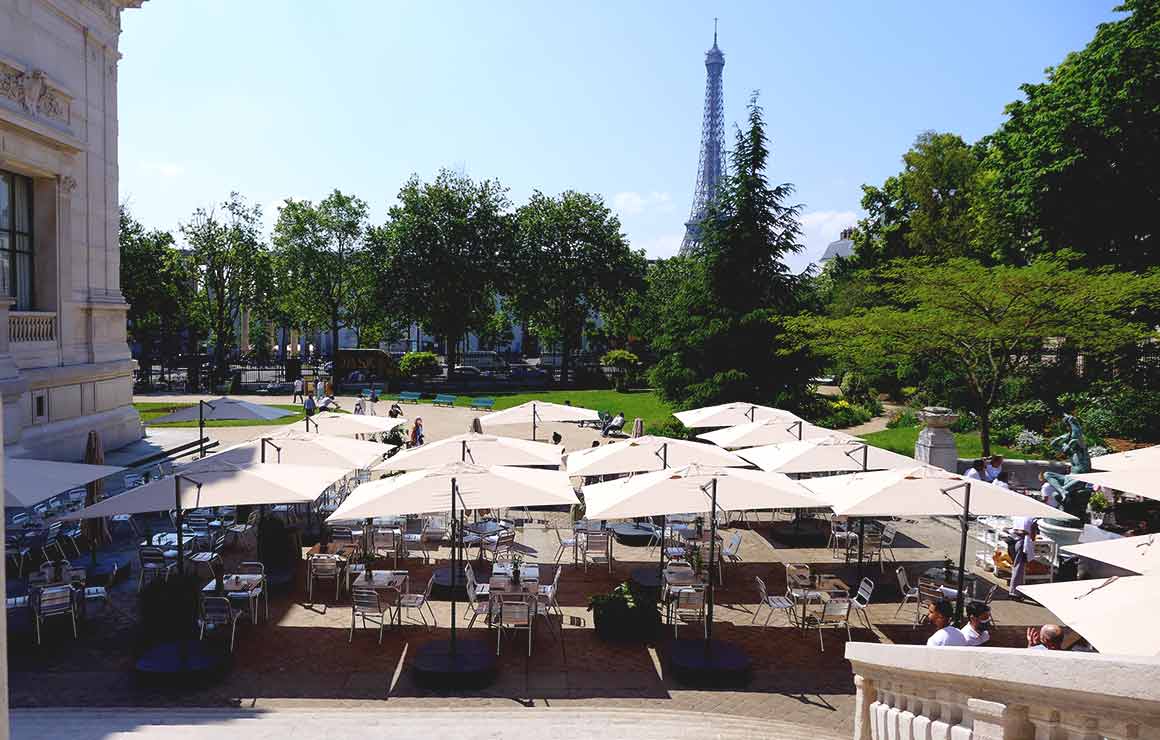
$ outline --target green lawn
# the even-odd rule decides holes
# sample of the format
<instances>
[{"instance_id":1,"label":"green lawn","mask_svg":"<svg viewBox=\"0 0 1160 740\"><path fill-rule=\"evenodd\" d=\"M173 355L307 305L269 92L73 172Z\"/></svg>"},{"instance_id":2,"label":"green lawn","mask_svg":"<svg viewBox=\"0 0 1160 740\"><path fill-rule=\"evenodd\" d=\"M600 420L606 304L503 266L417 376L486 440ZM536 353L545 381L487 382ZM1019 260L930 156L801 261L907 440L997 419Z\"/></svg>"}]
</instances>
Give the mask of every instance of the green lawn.
<instances>
[{"instance_id":1,"label":"green lawn","mask_svg":"<svg viewBox=\"0 0 1160 740\"><path fill-rule=\"evenodd\" d=\"M291 411L292 415L273 420L222 420L208 421L204 424L208 427L224 427L270 425L285 425L300 421L305 417L301 405L274 404L275 407ZM189 403L178 403L138 402L133 405L144 422L151 424L152 420L161 417L179 409L196 405ZM195 420L190 422L176 422L156 424L155 426L170 428L197 428L199 423Z\"/></svg>"},{"instance_id":2,"label":"green lawn","mask_svg":"<svg viewBox=\"0 0 1160 740\"><path fill-rule=\"evenodd\" d=\"M871 445L912 457L919 432L919 427L898 427L860 436ZM979 432L955 433L958 457L963 458L977 458L983 456ZM1013 449L993 444L990 452L1012 459L1028 459L1032 457Z\"/></svg>"},{"instance_id":3,"label":"green lawn","mask_svg":"<svg viewBox=\"0 0 1160 740\"><path fill-rule=\"evenodd\" d=\"M624 411L627 430L637 416L644 420L646 430L655 429L657 425L671 419L672 408L651 391L632 391L623 393L612 390L572 390L568 391L550 391L504 394L485 394L457 395L456 406L468 407L473 398L495 398L495 411L510 408L532 400L560 403L570 401L572 405L601 411L606 411L614 415L619 411ZM384 401L389 401L393 394L385 394ZM431 403L425 399L421 403Z\"/></svg>"}]
</instances>

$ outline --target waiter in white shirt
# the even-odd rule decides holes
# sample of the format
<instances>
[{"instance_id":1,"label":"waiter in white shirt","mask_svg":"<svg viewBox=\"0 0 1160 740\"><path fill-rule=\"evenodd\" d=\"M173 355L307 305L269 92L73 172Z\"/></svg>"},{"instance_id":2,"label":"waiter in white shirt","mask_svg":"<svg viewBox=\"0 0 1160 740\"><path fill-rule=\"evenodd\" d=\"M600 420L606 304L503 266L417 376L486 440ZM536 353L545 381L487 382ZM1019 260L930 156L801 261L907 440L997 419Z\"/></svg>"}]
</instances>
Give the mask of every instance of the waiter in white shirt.
<instances>
[{"instance_id":1,"label":"waiter in white shirt","mask_svg":"<svg viewBox=\"0 0 1160 740\"><path fill-rule=\"evenodd\" d=\"M1017 588L1023 584L1026 566L1029 561L1034 558L1034 543L1038 533L1037 519L1033 517L1017 517L1014 521L1012 533L1021 538L1016 544L1009 587L1009 593L1012 598L1019 599L1023 598L1017 593Z\"/></svg>"}]
</instances>

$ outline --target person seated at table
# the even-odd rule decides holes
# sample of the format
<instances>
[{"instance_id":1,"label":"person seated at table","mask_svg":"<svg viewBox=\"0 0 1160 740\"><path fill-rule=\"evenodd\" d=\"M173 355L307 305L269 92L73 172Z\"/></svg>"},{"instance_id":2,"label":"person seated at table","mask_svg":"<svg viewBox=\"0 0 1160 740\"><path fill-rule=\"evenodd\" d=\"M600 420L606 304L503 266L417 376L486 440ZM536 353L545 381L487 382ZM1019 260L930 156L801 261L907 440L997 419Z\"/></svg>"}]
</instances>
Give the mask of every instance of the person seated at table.
<instances>
[{"instance_id":1,"label":"person seated at table","mask_svg":"<svg viewBox=\"0 0 1160 740\"><path fill-rule=\"evenodd\" d=\"M942 599L928 603L928 619L938 630L927 639L927 646L966 646L967 642L963 632L951 624L954 608L950 601Z\"/></svg>"},{"instance_id":2,"label":"person seated at table","mask_svg":"<svg viewBox=\"0 0 1160 740\"><path fill-rule=\"evenodd\" d=\"M1004 459L1001 455L995 455L990 458L989 462L984 469L984 481L992 482L1003 472L1002 467Z\"/></svg>"},{"instance_id":3,"label":"person seated at table","mask_svg":"<svg viewBox=\"0 0 1160 740\"><path fill-rule=\"evenodd\" d=\"M989 629L991 625L991 615L989 605L979 601L973 601L967 604L966 611L968 622L960 629L968 646L977 646L985 644L990 638Z\"/></svg>"},{"instance_id":4,"label":"person seated at table","mask_svg":"<svg viewBox=\"0 0 1160 740\"><path fill-rule=\"evenodd\" d=\"M1057 491L1054 485L1046 479L1046 473L1041 471L1038 477L1041 484L1040 492L1046 504L1054 508L1060 508L1060 503L1057 496Z\"/></svg>"},{"instance_id":5,"label":"person seated at table","mask_svg":"<svg viewBox=\"0 0 1160 740\"><path fill-rule=\"evenodd\" d=\"M1039 628L1029 627L1026 633L1028 649L1041 650L1061 650L1064 636L1064 630L1062 626L1048 623Z\"/></svg>"},{"instance_id":6,"label":"person seated at table","mask_svg":"<svg viewBox=\"0 0 1160 740\"><path fill-rule=\"evenodd\" d=\"M994 485L1007 490L1011 490L1010 481L1010 476L1007 471L1003 471L998 474L996 478L992 481Z\"/></svg>"},{"instance_id":7,"label":"person seated at table","mask_svg":"<svg viewBox=\"0 0 1160 740\"><path fill-rule=\"evenodd\" d=\"M985 464L982 459L973 460L971 467L967 469L964 475L965 478L973 480L984 480Z\"/></svg>"},{"instance_id":8,"label":"person seated at table","mask_svg":"<svg viewBox=\"0 0 1160 740\"><path fill-rule=\"evenodd\" d=\"M558 445L562 444L562 435L558 432L553 432L552 434L551 441L553 445Z\"/></svg>"},{"instance_id":9,"label":"person seated at table","mask_svg":"<svg viewBox=\"0 0 1160 740\"><path fill-rule=\"evenodd\" d=\"M623 428L625 421L624 411L618 411L616 415L602 428L602 436L607 437L612 431L619 431Z\"/></svg>"}]
</instances>

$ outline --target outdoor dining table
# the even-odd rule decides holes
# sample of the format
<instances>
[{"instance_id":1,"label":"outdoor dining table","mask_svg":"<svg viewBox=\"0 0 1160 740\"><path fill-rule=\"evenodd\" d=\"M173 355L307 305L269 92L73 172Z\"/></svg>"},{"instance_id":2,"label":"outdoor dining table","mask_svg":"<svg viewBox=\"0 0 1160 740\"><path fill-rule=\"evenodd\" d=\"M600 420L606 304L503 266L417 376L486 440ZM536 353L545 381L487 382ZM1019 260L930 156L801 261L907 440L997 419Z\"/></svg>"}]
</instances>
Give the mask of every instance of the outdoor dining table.
<instances>
[{"instance_id":1,"label":"outdoor dining table","mask_svg":"<svg viewBox=\"0 0 1160 740\"><path fill-rule=\"evenodd\" d=\"M949 574L943 567L933 566L920 573L923 577L937 583L941 589L948 589L951 593L944 591L944 596L952 600L956 597L953 592L957 591L957 567L952 569ZM977 597L978 578L973 574L964 572L964 589L971 600Z\"/></svg>"},{"instance_id":2,"label":"outdoor dining table","mask_svg":"<svg viewBox=\"0 0 1160 740\"><path fill-rule=\"evenodd\" d=\"M347 585L348 591L352 588L364 588L376 590L395 589L401 593L406 593L408 589L409 575L407 571L382 570L365 570L365 566L353 564L347 568Z\"/></svg>"},{"instance_id":3,"label":"outdoor dining table","mask_svg":"<svg viewBox=\"0 0 1160 740\"><path fill-rule=\"evenodd\" d=\"M253 624L257 624L258 620L256 601L259 594L256 590L264 583L265 576L261 574L225 574L222 578L222 592L228 597L234 594L247 596L250 602L250 610ZM203 595L214 595L219 593L217 579L215 578L206 583L202 590Z\"/></svg>"},{"instance_id":4,"label":"outdoor dining table","mask_svg":"<svg viewBox=\"0 0 1160 740\"><path fill-rule=\"evenodd\" d=\"M155 547L170 549L175 549L177 546L177 532L161 532L153 535L149 542ZM184 549L191 550L195 548L197 535L190 530L184 530L182 534L183 536L183 545ZM141 543L144 546L148 543Z\"/></svg>"},{"instance_id":5,"label":"outdoor dining table","mask_svg":"<svg viewBox=\"0 0 1160 740\"><path fill-rule=\"evenodd\" d=\"M540 578L540 572L538 564L523 564L520 568L520 583L516 584L510 580L513 575L514 569L511 563L495 563L492 568L489 592L489 603L488 624L491 623L495 608L495 604L504 595L525 593L525 591L533 598L538 597ZM508 578L508 588L497 587L496 577ZM525 586L529 581L536 584L535 591L526 591Z\"/></svg>"},{"instance_id":6,"label":"outdoor dining table","mask_svg":"<svg viewBox=\"0 0 1160 740\"><path fill-rule=\"evenodd\" d=\"M817 602L823 604L831 598L831 594L838 592L843 592L848 595L850 586L838 576L826 574L811 574L809 584L799 580L794 580L789 583L789 593L792 600L801 603L802 610L798 629L804 629L807 625L808 616L806 611L810 602Z\"/></svg>"}]
</instances>

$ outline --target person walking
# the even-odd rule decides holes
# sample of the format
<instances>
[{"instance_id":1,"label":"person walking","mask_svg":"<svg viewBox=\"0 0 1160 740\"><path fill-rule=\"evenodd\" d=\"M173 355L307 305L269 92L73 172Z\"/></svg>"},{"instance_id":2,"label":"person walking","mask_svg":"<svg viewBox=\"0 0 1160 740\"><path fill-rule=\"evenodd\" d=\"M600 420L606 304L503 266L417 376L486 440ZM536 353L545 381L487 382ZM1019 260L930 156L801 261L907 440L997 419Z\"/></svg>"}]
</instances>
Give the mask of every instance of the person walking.
<instances>
[{"instance_id":1,"label":"person walking","mask_svg":"<svg viewBox=\"0 0 1160 740\"><path fill-rule=\"evenodd\" d=\"M411 434L410 445L412 448L420 446L424 443L424 437L423 422L421 418L417 417L412 428Z\"/></svg>"},{"instance_id":2,"label":"person walking","mask_svg":"<svg viewBox=\"0 0 1160 740\"><path fill-rule=\"evenodd\" d=\"M303 381L302 377L298 377L293 384L293 391L294 395L292 401L293 403L304 402L303 393Z\"/></svg>"},{"instance_id":3,"label":"person walking","mask_svg":"<svg viewBox=\"0 0 1160 740\"><path fill-rule=\"evenodd\" d=\"M1012 564L1009 588L1009 595L1012 599L1019 600L1023 598L1017 591L1018 587L1024 583L1025 570L1029 561L1034 558L1034 543L1039 531L1036 517L1022 517L1016 519L1011 533L1017 537L1014 543L1014 553L1012 553Z\"/></svg>"},{"instance_id":4,"label":"person walking","mask_svg":"<svg viewBox=\"0 0 1160 740\"><path fill-rule=\"evenodd\" d=\"M307 417L312 417L315 413L317 409L317 405L313 396L311 395L306 395L304 402L304 410Z\"/></svg>"}]
</instances>

